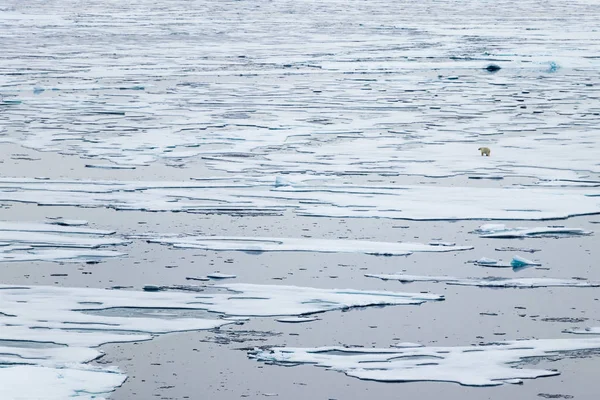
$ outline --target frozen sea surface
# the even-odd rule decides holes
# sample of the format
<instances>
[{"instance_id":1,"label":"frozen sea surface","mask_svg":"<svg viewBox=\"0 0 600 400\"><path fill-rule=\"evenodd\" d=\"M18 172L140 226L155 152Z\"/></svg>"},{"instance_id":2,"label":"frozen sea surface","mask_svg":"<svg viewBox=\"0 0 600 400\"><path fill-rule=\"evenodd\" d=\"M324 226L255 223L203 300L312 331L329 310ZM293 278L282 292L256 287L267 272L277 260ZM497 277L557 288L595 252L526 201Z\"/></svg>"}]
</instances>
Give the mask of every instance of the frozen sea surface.
<instances>
[{"instance_id":1,"label":"frozen sea surface","mask_svg":"<svg viewBox=\"0 0 600 400\"><path fill-rule=\"evenodd\" d=\"M581 398L600 391L591 373L597 370L596 339L573 339L573 334L597 334L597 237L586 216L600 214L599 109L600 11L593 0L555 1L524 0L322 1L88 0L4 0L0 6L0 91L0 257L3 287L0 398L102 397L125 380L125 371L115 367L127 364L129 379L114 399L185 398L201 392L213 400L278 394L281 398L397 398L399 392L408 398L493 399L564 396L547 390L555 384ZM256 352L275 364L284 356L312 362L323 346L338 346L317 362L365 379L450 381L470 385L496 385L565 372L564 381L510 385L474 397L456 385L367 385L340 374L259 365L230 344L247 340L276 353ZM520 272L472 265L471 247L478 257L503 258L494 251L534 252L537 265ZM89 363L99 355L98 344L124 338L140 341L160 332L222 326L214 340L197 332L112 349L101 363ZM178 296L203 296L196 307L214 319L181 318L181 325L164 310ZM175 294L192 280L207 281L207 276L237 278L208 293L196 287ZM73 302L82 296L94 297L86 307L114 299L115 310L76 311ZM121 307L138 303L127 296L162 299L147 310L125 313ZM470 347L464 344L503 335L525 340ZM370 307L391 304L418 304L443 298L429 293L440 289L447 301L415 307ZM400 295L385 291L403 284L380 279L410 282L415 293ZM138 292L89 288L144 286L157 292ZM532 357L551 366L513 368ZM46 261L60 262L61 274L47 273ZM358 368L343 352L346 347L356 353ZM368 254L407 254L411 257L372 257ZM32 375L39 385L29 385L22 377ZM547 221L570 218L561 227ZM491 148L489 157L481 156L480 147ZM408 341L423 343L424 348L401 344ZM331 287L355 287L350 291L332 291ZM169 247L146 243L152 237ZM317 319L302 315L327 311ZM360 313L342 311L365 306ZM506 225L485 226L489 220Z\"/></svg>"}]
</instances>

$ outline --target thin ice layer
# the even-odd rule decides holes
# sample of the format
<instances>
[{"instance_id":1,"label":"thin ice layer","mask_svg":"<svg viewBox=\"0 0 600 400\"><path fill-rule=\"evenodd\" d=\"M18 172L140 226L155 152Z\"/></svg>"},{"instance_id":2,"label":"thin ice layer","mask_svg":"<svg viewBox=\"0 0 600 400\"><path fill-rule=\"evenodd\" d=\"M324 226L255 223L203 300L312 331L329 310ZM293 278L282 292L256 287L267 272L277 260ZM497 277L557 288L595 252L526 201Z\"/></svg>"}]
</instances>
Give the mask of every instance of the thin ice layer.
<instances>
[{"instance_id":1,"label":"thin ice layer","mask_svg":"<svg viewBox=\"0 0 600 400\"><path fill-rule=\"evenodd\" d=\"M452 285L500 288L530 288L553 287L600 287L600 283L579 279L538 278L508 278L494 277L472 278L460 278L445 276L423 276L399 274L365 274L365 276L385 280L396 280L404 283L417 282L439 282Z\"/></svg>"},{"instance_id":2,"label":"thin ice layer","mask_svg":"<svg viewBox=\"0 0 600 400\"><path fill-rule=\"evenodd\" d=\"M360 379L384 382L407 382L422 381L453 382L468 386L497 386L508 383L522 383L524 379L531 379L559 375L557 370L531 369L521 366L530 358L550 356L554 359L564 357L566 352L582 352L600 349L600 338L593 339L554 339L511 341L488 344L479 346L439 347L408 346L390 349L379 348L337 347L307 348L286 348L282 347L249 352L249 356L259 361L272 362L284 365L294 365L309 364L340 372Z\"/></svg>"},{"instance_id":3,"label":"thin ice layer","mask_svg":"<svg viewBox=\"0 0 600 400\"><path fill-rule=\"evenodd\" d=\"M469 250L474 248L469 246L447 246L427 245L419 243L398 243L355 240L340 240L303 238L233 237L186 236L184 237L161 237L149 239L149 242L168 244L178 248L190 248L223 251L240 251L263 252L274 251L287 252L291 251L333 253L341 252L350 253L361 253L373 255L398 256L409 255L415 252L444 252Z\"/></svg>"}]
</instances>

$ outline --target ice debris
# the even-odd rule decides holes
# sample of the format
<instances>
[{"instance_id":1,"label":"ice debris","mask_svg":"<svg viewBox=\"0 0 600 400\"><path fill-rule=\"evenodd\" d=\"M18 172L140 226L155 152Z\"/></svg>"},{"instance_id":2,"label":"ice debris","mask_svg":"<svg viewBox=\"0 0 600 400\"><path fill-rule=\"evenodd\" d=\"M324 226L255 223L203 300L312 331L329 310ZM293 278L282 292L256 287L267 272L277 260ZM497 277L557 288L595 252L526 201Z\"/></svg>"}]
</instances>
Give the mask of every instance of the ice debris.
<instances>
[{"instance_id":1,"label":"ice debris","mask_svg":"<svg viewBox=\"0 0 600 400\"><path fill-rule=\"evenodd\" d=\"M419 381L452 382L467 386L497 386L505 384L520 384L526 379L555 376L561 373L555 370L533 369L526 368L521 365L534 358L541 357L564 358L575 352L581 353L592 352L600 348L600 338L588 339L544 339L498 342L483 345L452 347L436 347L410 346L389 348L335 347L305 348L279 347L268 349L258 349L248 352L249 357L258 361L288 366L309 364L344 373L351 377L382 382L414 382Z\"/></svg>"},{"instance_id":2,"label":"ice debris","mask_svg":"<svg viewBox=\"0 0 600 400\"><path fill-rule=\"evenodd\" d=\"M435 245L427 245L419 243L400 243L337 239L287 238L249 237L201 236L191 236L177 237L168 236L147 239L152 243L168 244L176 248L189 248L222 251L264 252L277 251L284 252L289 251L333 253L343 252L350 253L362 253L371 255L390 256L402 256L409 255L415 252L444 252L472 250L473 246Z\"/></svg>"}]
</instances>

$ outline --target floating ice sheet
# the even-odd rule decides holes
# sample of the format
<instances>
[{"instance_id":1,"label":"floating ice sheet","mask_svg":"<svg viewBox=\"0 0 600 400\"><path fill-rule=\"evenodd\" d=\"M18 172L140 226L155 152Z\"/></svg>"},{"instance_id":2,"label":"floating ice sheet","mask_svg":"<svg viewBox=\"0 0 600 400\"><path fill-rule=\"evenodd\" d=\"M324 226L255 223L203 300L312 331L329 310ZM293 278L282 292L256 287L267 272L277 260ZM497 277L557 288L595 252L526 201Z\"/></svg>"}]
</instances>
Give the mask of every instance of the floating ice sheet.
<instances>
[{"instance_id":1,"label":"floating ice sheet","mask_svg":"<svg viewBox=\"0 0 600 400\"><path fill-rule=\"evenodd\" d=\"M190 182L133 182L111 181L43 181L32 179L16 179L2 178L0 182L0 201L33 203L40 205L94 207L104 207L123 210L166 211L247 215L282 214L288 210L299 215L334 217L369 217L423 220L498 219L531 220L564 218L572 216L600 213L600 198L594 197L585 189L566 190L550 188L523 188L517 187L495 188L428 186L364 186L325 184L317 186L302 185L275 187L255 178L239 178L229 181L219 178L199 180Z\"/></svg>"},{"instance_id":2,"label":"floating ice sheet","mask_svg":"<svg viewBox=\"0 0 600 400\"><path fill-rule=\"evenodd\" d=\"M600 283L579 279L538 278L507 278L495 277L473 278L461 278L445 276L423 276L399 274L365 274L365 276L385 280L395 280L406 283L415 282L437 282L446 283L452 285L500 288L530 288L553 287L600 287Z\"/></svg>"},{"instance_id":3,"label":"floating ice sheet","mask_svg":"<svg viewBox=\"0 0 600 400\"><path fill-rule=\"evenodd\" d=\"M250 351L249 356L259 361L290 366L309 364L344 373L349 376L361 379L385 382L408 382L423 381L452 382L468 386L495 386L522 383L524 379L532 379L560 375L556 370L533 369L525 368L524 364L531 358L542 357L562 358L573 352L584 353L588 351L592 352L600 348L600 338L592 339L543 339L500 342L476 346L448 347L438 347L406 346L399 348L325 347L317 348L290 348L278 347L270 349Z\"/></svg>"},{"instance_id":4,"label":"floating ice sheet","mask_svg":"<svg viewBox=\"0 0 600 400\"><path fill-rule=\"evenodd\" d=\"M98 230L81 227L87 221L73 221L58 219L54 219L46 223L18 222L0 222L0 262L17 261L23 262L28 261L91 261L111 257L123 256L125 253L102 248L128 244L128 241L108 236L112 235L115 231Z\"/></svg>"},{"instance_id":5,"label":"floating ice sheet","mask_svg":"<svg viewBox=\"0 0 600 400\"><path fill-rule=\"evenodd\" d=\"M349 253L361 253L373 255L394 256L410 255L414 252L445 252L470 250L474 247L447 245L441 246L416 243L399 243L336 239L285 238L252 237L186 236L184 237L166 237L150 238L149 242L168 244L178 248L190 248L223 251L242 251L251 252L288 251L334 253L342 252Z\"/></svg>"},{"instance_id":6,"label":"floating ice sheet","mask_svg":"<svg viewBox=\"0 0 600 400\"><path fill-rule=\"evenodd\" d=\"M68 397L97 398L119 386L126 376L113 367L86 364L102 355L95 347L105 343L148 340L157 334L214 328L240 320L220 317L279 316L297 317L327 311L374 305L417 305L429 300L443 300L442 296L419 293L404 293L377 291L333 290L286 286L237 284L197 287L195 293L170 291L153 292L34 286L14 286L0 285L0 381L0 398L39 398L40 388L31 384L32 380L45 385L46 392L44 399L63 399ZM11 343L8 350L5 345L7 341Z\"/></svg>"},{"instance_id":7,"label":"floating ice sheet","mask_svg":"<svg viewBox=\"0 0 600 400\"><path fill-rule=\"evenodd\" d=\"M484 224L473 232L484 238L500 238L504 239L513 238L538 237L555 237L578 236L589 235L593 232L578 228L552 227L517 228L509 228L503 224Z\"/></svg>"}]
</instances>

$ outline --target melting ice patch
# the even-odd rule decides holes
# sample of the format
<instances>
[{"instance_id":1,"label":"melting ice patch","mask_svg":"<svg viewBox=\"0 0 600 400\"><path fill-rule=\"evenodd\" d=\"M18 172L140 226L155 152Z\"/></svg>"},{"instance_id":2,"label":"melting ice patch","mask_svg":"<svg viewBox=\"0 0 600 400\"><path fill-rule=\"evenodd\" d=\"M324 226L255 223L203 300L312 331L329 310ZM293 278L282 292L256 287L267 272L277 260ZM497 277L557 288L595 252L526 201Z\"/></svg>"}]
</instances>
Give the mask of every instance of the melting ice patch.
<instances>
[{"instance_id":1,"label":"melting ice patch","mask_svg":"<svg viewBox=\"0 0 600 400\"><path fill-rule=\"evenodd\" d=\"M104 207L123 210L166 211L247 215L282 214L287 211L300 215L331 217L369 217L424 220L501 219L528 220L553 219L580 215L600 213L600 199L592 196L584 189L565 190L549 188L527 188L509 187L503 188L404 186L364 186L325 184L317 186L302 185L275 187L253 178L230 181L215 178L188 182L63 181L40 181L33 179L5 179L0 179L0 201L31 203L41 205L67 205L85 207Z\"/></svg>"},{"instance_id":2,"label":"melting ice patch","mask_svg":"<svg viewBox=\"0 0 600 400\"><path fill-rule=\"evenodd\" d=\"M507 278L495 277L473 278L460 278L445 276L423 276L399 274L365 274L366 277L376 278L384 280L394 280L405 283L418 282L439 282L452 285L469 286L489 287L494 288L530 288L553 287L600 287L600 283L579 279L538 278Z\"/></svg>"},{"instance_id":3,"label":"melting ice patch","mask_svg":"<svg viewBox=\"0 0 600 400\"><path fill-rule=\"evenodd\" d=\"M129 242L121 239L110 237L115 231L99 230L81 227L83 221L73 221L53 220L48 223L14 222L0 222L0 262L19 261L88 261L111 257L121 256L125 253L105 249L103 248L128 244Z\"/></svg>"},{"instance_id":4,"label":"melting ice patch","mask_svg":"<svg viewBox=\"0 0 600 400\"><path fill-rule=\"evenodd\" d=\"M332 290L285 286L237 284L197 288L197 292L154 292L34 286L0 286L0 398L39 398L60 400L72 397L87 399L98 398L123 383L126 377L117 368L87 364L103 354L95 348L105 343L148 340L157 334L214 328L240 320L230 317L265 316L281 316L296 317L333 310L375 305L416 305L431 300L443 300L442 296L420 293L416 294L378 291ZM41 388L42 384L45 391L40 398ZM286 322L306 322L306 319ZM31 385L32 381L41 385Z\"/></svg>"},{"instance_id":5,"label":"melting ice patch","mask_svg":"<svg viewBox=\"0 0 600 400\"><path fill-rule=\"evenodd\" d=\"M551 227L518 228L509 228L504 224L483 224L478 229L472 232L478 234L484 238L500 238L504 239L534 237L557 237L578 236L589 235L593 233L579 228Z\"/></svg>"},{"instance_id":6,"label":"melting ice patch","mask_svg":"<svg viewBox=\"0 0 600 400\"><path fill-rule=\"evenodd\" d=\"M525 379L530 379L560 375L556 370L531 369L523 367L529 359L539 357L561 358L572 352L592 351L600 348L600 339L544 339L500 342L477 346L441 347L406 346L388 349L381 348L333 347L309 348L286 348L280 347L264 350L249 351L249 357L264 362L290 366L309 364L344 373L349 376L361 379L385 382L408 382L423 381L452 382L468 386L497 386L505 384L520 384Z\"/></svg>"},{"instance_id":7,"label":"melting ice patch","mask_svg":"<svg viewBox=\"0 0 600 400\"><path fill-rule=\"evenodd\" d=\"M470 250L474 247L466 246L447 246L428 245L417 243L398 243L355 240L341 240L301 238L233 237L185 236L187 237L162 237L149 239L148 242L167 244L177 248L188 248L223 251L269 252L276 251L284 252L295 251L302 252L341 253L361 253L373 255L394 256L410 255L414 252L444 252Z\"/></svg>"}]
</instances>

